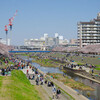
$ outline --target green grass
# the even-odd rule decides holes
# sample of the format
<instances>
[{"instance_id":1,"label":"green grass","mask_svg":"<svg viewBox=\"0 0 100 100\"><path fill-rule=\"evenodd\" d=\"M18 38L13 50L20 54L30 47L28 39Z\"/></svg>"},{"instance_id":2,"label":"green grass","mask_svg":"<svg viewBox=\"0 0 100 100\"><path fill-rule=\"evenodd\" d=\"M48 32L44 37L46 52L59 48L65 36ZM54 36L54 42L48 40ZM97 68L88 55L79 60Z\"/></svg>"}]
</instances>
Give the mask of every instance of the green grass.
<instances>
[{"instance_id":1,"label":"green grass","mask_svg":"<svg viewBox=\"0 0 100 100\"><path fill-rule=\"evenodd\" d=\"M95 70L100 70L100 68L95 68Z\"/></svg>"},{"instance_id":2,"label":"green grass","mask_svg":"<svg viewBox=\"0 0 100 100\"><path fill-rule=\"evenodd\" d=\"M13 90L17 90L12 92L14 94L14 98L18 98L18 100L42 100L38 97L38 93L35 89L34 91L34 86L31 85L29 81L26 77L24 73L23 75L23 72L15 70L13 71L12 71L11 75L12 73L12 80L14 80L12 84L11 83L11 88L13 85Z\"/></svg>"},{"instance_id":3,"label":"green grass","mask_svg":"<svg viewBox=\"0 0 100 100\"><path fill-rule=\"evenodd\" d=\"M0 89L2 85L2 82L3 76L0 76Z\"/></svg>"},{"instance_id":4,"label":"green grass","mask_svg":"<svg viewBox=\"0 0 100 100\"><path fill-rule=\"evenodd\" d=\"M94 69L99 71L100 69L100 65L94 65L97 67Z\"/></svg>"},{"instance_id":5,"label":"green grass","mask_svg":"<svg viewBox=\"0 0 100 100\"><path fill-rule=\"evenodd\" d=\"M96 67L100 67L100 65L96 65Z\"/></svg>"},{"instance_id":6,"label":"green grass","mask_svg":"<svg viewBox=\"0 0 100 100\"><path fill-rule=\"evenodd\" d=\"M41 100L41 99L38 95L38 93L35 89L33 85L31 85L29 81L26 77L24 73L23 75L23 72L18 70L14 70L11 72L11 76L9 77L10 76L5 77L4 81L6 81L6 83L5 82L2 82L6 84L4 84L3 83L2 88L7 91L3 92L5 91L0 91L1 93L0 92L0 97L4 98L2 99L4 100L8 100L6 98L11 98L9 100Z\"/></svg>"},{"instance_id":7,"label":"green grass","mask_svg":"<svg viewBox=\"0 0 100 100\"><path fill-rule=\"evenodd\" d=\"M15 53L15 55L22 55L26 53L24 53Z\"/></svg>"},{"instance_id":8,"label":"green grass","mask_svg":"<svg viewBox=\"0 0 100 100\"><path fill-rule=\"evenodd\" d=\"M84 65L84 63L77 62L78 65Z\"/></svg>"},{"instance_id":9,"label":"green grass","mask_svg":"<svg viewBox=\"0 0 100 100\"><path fill-rule=\"evenodd\" d=\"M100 65L96 65L95 71L96 70L100 70Z\"/></svg>"}]
</instances>

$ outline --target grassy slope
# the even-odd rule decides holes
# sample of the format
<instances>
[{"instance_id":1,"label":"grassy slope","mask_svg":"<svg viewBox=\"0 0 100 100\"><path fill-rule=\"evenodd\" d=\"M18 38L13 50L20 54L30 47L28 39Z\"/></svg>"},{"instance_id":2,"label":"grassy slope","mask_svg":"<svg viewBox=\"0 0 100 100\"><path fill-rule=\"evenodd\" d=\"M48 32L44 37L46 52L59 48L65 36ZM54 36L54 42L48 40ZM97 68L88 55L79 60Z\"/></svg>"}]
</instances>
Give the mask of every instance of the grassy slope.
<instances>
[{"instance_id":1,"label":"grassy slope","mask_svg":"<svg viewBox=\"0 0 100 100\"><path fill-rule=\"evenodd\" d=\"M2 82L3 76L0 76L0 89L2 85Z\"/></svg>"},{"instance_id":2,"label":"grassy slope","mask_svg":"<svg viewBox=\"0 0 100 100\"><path fill-rule=\"evenodd\" d=\"M8 97L9 99L10 100L40 100L42 99L38 96L38 92L35 90L34 86L31 85L29 81L23 73L23 72L17 70L13 70L11 74L13 75L10 77L9 76L5 77L4 76L2 88L0 90L0 100L3 98L3 100L7 100Z\"/></svg>"}]
</instances>

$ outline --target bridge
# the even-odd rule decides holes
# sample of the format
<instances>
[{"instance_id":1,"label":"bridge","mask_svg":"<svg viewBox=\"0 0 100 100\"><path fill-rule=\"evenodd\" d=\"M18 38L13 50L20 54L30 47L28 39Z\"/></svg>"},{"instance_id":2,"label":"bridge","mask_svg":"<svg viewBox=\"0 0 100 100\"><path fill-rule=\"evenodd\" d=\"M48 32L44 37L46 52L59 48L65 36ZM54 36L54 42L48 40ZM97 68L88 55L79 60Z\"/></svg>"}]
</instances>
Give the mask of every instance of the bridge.
<instances>
[{"instance_id":1,"label":"bridge","mask_svg":"<svg viewBox=\"0 0 100 100\"><path fill-rule=\"evenodd\" d=\"M9 53L24 53L35 52L52 52L50 51L9 51Z\"/></svg>"}]
</instances>

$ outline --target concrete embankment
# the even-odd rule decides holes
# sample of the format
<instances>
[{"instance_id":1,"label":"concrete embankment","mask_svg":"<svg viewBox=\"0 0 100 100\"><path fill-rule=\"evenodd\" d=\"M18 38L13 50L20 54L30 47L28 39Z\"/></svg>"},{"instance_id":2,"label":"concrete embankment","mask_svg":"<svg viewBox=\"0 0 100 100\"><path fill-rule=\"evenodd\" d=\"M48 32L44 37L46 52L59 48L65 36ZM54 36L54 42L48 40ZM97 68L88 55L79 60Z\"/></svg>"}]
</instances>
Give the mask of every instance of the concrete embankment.
<instances>
[{"instance_id":1,"label":"concrete embankment","mask_svg":"<svg viewBox=\"0 0 100 100\"><path fill-rule=\"evenodd\" d=\"M65 85L61 82L57 81L56 79L52 79L51 77L47 75L50 79L50 80L54 82L54 84L55 84L63 90L69 94L74 98L76 99L74 100L87 100L89 99L84 96L80 94L71 88ZM38 69L39 72L43 74L46 74L44 73L40 70Z\"/></svg>"},{"instance_id":2,"label":"concrete embankment","mask_svg":"<svg viewBox=\"0 0 100 100\"><path fill-rule=\"evenodd\" d=\"M90 80L100 84L100 81L96 80L86 76L79 73L74 73L77 75Z\"/></svg>"}]
</instances>

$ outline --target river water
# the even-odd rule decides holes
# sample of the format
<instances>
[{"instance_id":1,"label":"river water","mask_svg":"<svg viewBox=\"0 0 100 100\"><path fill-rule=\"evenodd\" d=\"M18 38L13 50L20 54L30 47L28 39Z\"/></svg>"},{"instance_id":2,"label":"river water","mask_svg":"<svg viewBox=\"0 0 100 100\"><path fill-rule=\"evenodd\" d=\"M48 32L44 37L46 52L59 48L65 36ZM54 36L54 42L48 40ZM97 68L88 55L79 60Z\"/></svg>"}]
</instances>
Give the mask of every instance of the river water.
<instances>
[{"instance_id":1,"label":"river water","mask_svg":"<svg viewBox=\"0 0 100 100\"><path fill-rule=\"evenodd\" d=\"M82 90L74 89L76 91L80 93L78 94L81 94L88 98L90 100L100 100L100 84L97 83L89 80L87 79L74 74L75 73L67 72L65 73L67 77L68 76L70 78L75 79L73 80L78 81L85 84L86 85L87 85L95 89L95 91L86 91ZM40 65L36 63L32 63L33 66L39 69L45 73L49 73L47 72L52 73L59 73L63 74L63 73L59 68L51 67L45 67ZM24 57L20 56L20 58L22 58L27 61L31 61L32 59L31 58L27 59L24 55Z\"/></svg>"}]
</instances>

